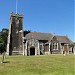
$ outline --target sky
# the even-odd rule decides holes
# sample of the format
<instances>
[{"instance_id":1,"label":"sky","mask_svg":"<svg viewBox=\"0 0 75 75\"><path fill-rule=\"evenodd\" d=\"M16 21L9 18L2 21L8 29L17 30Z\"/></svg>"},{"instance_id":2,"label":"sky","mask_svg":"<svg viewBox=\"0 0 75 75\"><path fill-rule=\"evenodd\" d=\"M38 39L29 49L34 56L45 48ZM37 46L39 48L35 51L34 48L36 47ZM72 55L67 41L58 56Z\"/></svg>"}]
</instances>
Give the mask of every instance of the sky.
<instances>
[{"instance_id":1,"label":"sky","mask_svg":"<svg viewBox=\"0 0 75 75\"><path fill-rule=\"evenodd\" d=\"M18 0L18 7L17 11L20 15L21 14L23 13L24 15L23 26L24 28L22 29L26 30L30 30L34 32L39 32L52 33L57 35L61 35L64 36L62 35L68 36L71 40L75 42L75 31L74 27L75 29L75 24L74 17L75 17L74 13L75 7L74 9L75 0ZM2 28L9 28L10 22L10 12L12 12L16 13L16 0L0 0L0 30L1 32Z\"/></svg>"}]
</instances>

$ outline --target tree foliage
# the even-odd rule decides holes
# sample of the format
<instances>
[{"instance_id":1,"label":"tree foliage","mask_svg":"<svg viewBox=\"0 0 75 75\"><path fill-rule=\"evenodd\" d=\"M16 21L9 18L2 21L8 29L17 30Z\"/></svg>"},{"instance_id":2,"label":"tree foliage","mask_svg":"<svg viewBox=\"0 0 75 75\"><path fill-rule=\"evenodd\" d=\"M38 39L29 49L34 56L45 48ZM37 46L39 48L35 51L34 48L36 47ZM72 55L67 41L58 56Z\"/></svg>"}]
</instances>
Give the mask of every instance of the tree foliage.
<instances>
[{"instance_id":1,"label":"tree foliage","mask_svg":"<svg viewBox=\"0 0 75 75\"><path fill-rule=\"evenodd\" d=\"M27 36L25 35L31 32L31 30L25 30L24 32L24 36Z\"/></svg>"},{"instance_id":2,"label":"tree foliage","mask_svg":"<svg viewBox=\"0 0 75 75\"><path fill-rule=\"evenodd\" d=\"M4 30L4 27L0 33L0 51L2 54L5 50L6 52L7 41L8 33L8 29L5 28Z\"/></svg>"},{"instance_id":3,"label":"tree foliage","mask_svg":"<svg viewBox=\"0 0 75 75\"><path fill-rule=\"evenodd\" d=\"M4 49L3 50L4 46L3 48L4 44L4 39L3 41L1 34L0 37L0 51L2 55L2 52Z\"/></svg>"}]
</instances>

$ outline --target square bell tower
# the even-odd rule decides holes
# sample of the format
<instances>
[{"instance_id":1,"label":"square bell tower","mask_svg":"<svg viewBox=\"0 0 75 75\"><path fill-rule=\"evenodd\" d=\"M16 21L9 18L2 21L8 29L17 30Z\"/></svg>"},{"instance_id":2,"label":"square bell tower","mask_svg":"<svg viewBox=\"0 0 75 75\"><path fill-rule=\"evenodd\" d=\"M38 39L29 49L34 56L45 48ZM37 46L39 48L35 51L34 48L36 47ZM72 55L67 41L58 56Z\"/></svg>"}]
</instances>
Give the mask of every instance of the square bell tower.
<instances>
[{"instance_id":1,"label":"square bell tower","mask_svg":"<svg viewBox=\"0 0 75 75\"><path fill-rule=\"evenodd\" d=\"M20 14L16 13L18 14L11 13L10 16L10 25L8 37L7 50L7 55L20 55L21 54L22 56L23 52L23 19L24 15L22 14Z\"/></svg>"}]
</instances>

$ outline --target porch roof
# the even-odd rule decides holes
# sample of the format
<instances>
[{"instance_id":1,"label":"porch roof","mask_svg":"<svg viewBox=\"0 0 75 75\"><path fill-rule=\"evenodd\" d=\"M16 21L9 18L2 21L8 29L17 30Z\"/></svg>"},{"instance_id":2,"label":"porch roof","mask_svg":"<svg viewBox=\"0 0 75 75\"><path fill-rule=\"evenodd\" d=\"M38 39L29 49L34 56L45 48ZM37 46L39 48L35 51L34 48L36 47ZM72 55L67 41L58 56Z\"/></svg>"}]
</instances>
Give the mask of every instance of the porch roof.
<instances>
[{"instance_id":1,"label":"porch roof","mask_svg":"<svg viewBox=\"0 0 75 75\"><path fill-rule=\"evenodd\" d=\"M69 44L74 43L66 36L56 36L57 40L61 43L65 43Z\"/></svg>"},{"instance_id":2,"label":"porch roof","mask_svg":"<svg viewBox=\"0 0 75 75\"><path fill-rule=\"evenodd\" d=\"M60 44L61 43L68 44L72 44L73 43L67 36L63 36L55 35L52 37L56 37ZM44 44L50 44L48 43L52 41L51 40L54 38L50 39L47 43Z\"/></svg>"}]
</instances>

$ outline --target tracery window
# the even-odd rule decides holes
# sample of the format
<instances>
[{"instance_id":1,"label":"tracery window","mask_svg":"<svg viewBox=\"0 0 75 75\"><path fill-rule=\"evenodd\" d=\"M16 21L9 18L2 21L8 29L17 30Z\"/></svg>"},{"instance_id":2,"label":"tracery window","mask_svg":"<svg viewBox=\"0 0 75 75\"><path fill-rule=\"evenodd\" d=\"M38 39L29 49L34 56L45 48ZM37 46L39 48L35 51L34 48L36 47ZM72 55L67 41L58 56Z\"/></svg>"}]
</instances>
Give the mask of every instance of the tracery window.
<instances>
[{"instance_id":1,"label":"tracery window","mask_svg":"<svg viewBox=\"0 0 75 75\"><path fill-rule=\"evenodd\" d=\"M58 50L58 43L53 43L53 50Z\"/></svg>"},{"instance_id":2,"label":"tracery window","mask_svg":"<svg viewBox=\"0 0 75 75\"><path fill-rule=\"evenodd\" d=\"M40 45L40 50L42 50L42 45Z\"/></svg>"}]
</instances>

